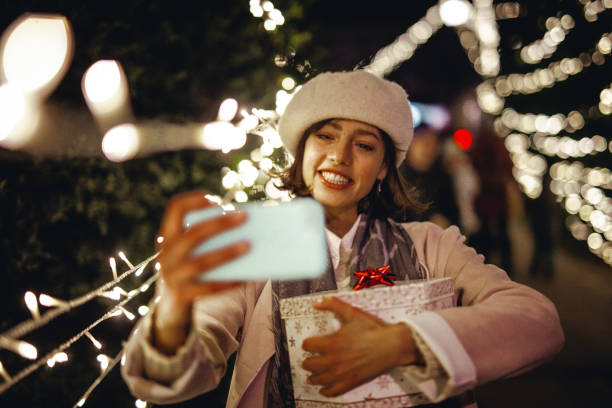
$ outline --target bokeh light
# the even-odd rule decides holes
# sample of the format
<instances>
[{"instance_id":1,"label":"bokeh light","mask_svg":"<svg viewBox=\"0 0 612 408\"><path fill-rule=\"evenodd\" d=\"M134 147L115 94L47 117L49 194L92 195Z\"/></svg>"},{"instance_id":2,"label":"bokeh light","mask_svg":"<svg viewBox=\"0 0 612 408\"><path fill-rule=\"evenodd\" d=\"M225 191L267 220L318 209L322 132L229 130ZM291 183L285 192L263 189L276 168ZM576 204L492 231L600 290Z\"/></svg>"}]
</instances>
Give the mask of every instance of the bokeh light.
<instances>
[{"instance_id":1,"label":"bokeh light","mask_svg":"<svg viewBox=\"0 0 612 408\"><path fill-rule=\"evenodd\" d=\"M448 26L456 26L464 24L467 22L471 15L471 5L467 1L461 0L447 0L440 3L439 10L440 16L444 24Z\"/></svg>"},{"instance_id":2,"label":"bokeh light","mask_svg":"<svg viewBox=\"0 0 612 408\"><path fill-rule=\"evenodd\" d=\"M119 63L113 60L101 60L91 65L84 75L82 83L83 92L87 103L91 111L96 115L105 115L117 111L126 107L128 94L127 87L127 81Z\"/></svg>"},{"instance_id":3,"label":"bokeh light","mask_svg":"<svg viewBox=\"0 0 612 408\"><path fill-rule=\"evenodd\" d=\"M136 154L140 145L140 137L138 129L134 124L121 124L110 129L104 136L102 143L102 150L105 156L110 160L116 162L124 161L133 158Z\"/></svg>"},{"instance_id":4,"label":"bokeh light","mask_svg":"<svg viewBox=\"0 0 612 408\"><path fill-rule=\"evenodd\" d=\"M45 96L52 91L63 77L71 61L73 50L73 35L69 22L65 17L58 15L46 15L26 14L11 25L3 35L2 62L3 80L17 86L27 93L37 93L41 96Z\"/></svg>"},{"instance_id":5,"label":"bokeh light","mask_svg":"<svg viewBox=\"0 0 612 408\"><path fill-rule=\"evenodd\" d=\"M467 150L472 144L473 138L472 140L472 135L468 130L464 129L459 129L454 132L453 138L457 146L463 150Z\"/></svg>"}]
</instances>

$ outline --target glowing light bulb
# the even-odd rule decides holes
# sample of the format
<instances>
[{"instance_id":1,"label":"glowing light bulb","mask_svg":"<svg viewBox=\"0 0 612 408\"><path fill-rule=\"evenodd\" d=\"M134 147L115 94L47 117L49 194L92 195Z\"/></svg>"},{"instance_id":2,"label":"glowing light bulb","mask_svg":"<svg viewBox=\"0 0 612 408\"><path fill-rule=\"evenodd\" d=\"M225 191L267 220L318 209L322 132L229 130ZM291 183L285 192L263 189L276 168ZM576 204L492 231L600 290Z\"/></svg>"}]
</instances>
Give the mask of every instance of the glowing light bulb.
<instances>
[{"instance_id":1,"label":"glowing light bulb","mask_svg":"<svg viewBox=\"0 0 612 408\"><path fill-rule=\"evenodd\" d=\"M103 292L101 295L110 299L115 300L120 300L120 298L121 294L117 291L113 290L111 291Z\"/></svg>"},{"instance_id":2,"label":"glowing light bulb","mask_svg":"<svg viewBox=\"0 0 612 408\"><path fill-rule=\"evenodd\" d=\"M85 334L90 340L94 346L98 349L100 349L102 348L102 344L96 339L87 331L86 330Z\"/></svg>"},{"instance_id":3,"label":"glowing light bulb","mask_svg":"<svg viewBox=\"0 0 612 408\"><path fill-rule=\"evenodd\" d=\"M118 254L119 257L127 264L130 269L133 269L134 267L134 266L129 260L123 251L119 251Z\"/></svg>"},{"instance_id":4,"label":"glowing light bulb","mask_svg":"<svg viewBox=\"0 0 612 408\"><path fill-rule=\"evenodd\" d=\"M113 274L113 277L116 281L117 277L117 274L116 261L114 257L110 257L109 259L109 263Z\"/></svg>"},{"instance_id":5,"label":"glowing light bulb","mask_svg":"<svg viewBox=\"0 0 612 408\"><path fill-rule=\"evenodd\" d=\"M589 235L587 239L587 243L590 249L593 250L597 250L601 248L603 244L603 239L601 235L598 233L594 232L590 234Z\"/></svg>"},{"instance_id":6,"label":"glowing light bulb","mask_svg":"<svg viewBox=\"0 0 612 408\"><path fill-rule=\"evenodd\" d=\"M8 29L3 37L2 62L2 70L6 81L19 87L24 91L30 93L49 93L59 82L67 70L72 57L73 43L73 35L69 22L65 17L57 15L28 15L19 19Z\"/></svg>"},{"instance_id":7,"label":"glowing light bulb","mask_svg":"<svg viewBox=\"0 0 612 408\"><path fill-rule=\"evenodd\" d=\"M13 133L26 116L27 110L26 98L23 92L16 86L12 84L5 84L0 87L0 142L8 137Z\"/></svg>"},{"instance_id":8,"label":"glowing light bulb","mask_svg":"<svg viewBox=\"0 0 612 408\"><path fill-rule=\"evenodd\" d=\"M248 132L254 129L258 126L259 122L259 119L254 115L250 115L248 114L243 116L245 117L239 122L238 127L245 131L246 132Z\"/></svg>"},{"instance_id":9,"label":"glowing light bulb","mask_svg":"<svg viewBox=\"0 0 612 408\"><path fill-rule=\"evenodd\" d=\"M290 77L285 77L282 81L281 85L285 90L289 91L293 89L295 87L296 83L294 79Z\"/></svg>"},{"instance_id":10,"label":"glowing light bulb","mask_svg":"<svg viewBox=\"0 0 612 408\"><path fill-rule=\"evenodd\" d=\"M68 361L68 355L64 352L58 352L53 357L56 362L58 362L62 363Z\"/></svg>"},{"instance_id":11,"label":"glowing light bulb","mask_svg":"<svg viewBox=\"0 0 612 408\"><path fill-rule=\"evenodd\" d=\"M233 188L238 184L240 179L238 174L234 171L230 171L223 177L222 182L222 184L224 188L228 189L228 190Z\"/></svg>"},{"instance_id":12,"label":"glowing light bulb","mask_svg":"<svg viewBox=\"0 0 612 408\"><path fill-rule=\"evenodd\" d=\"M222 121L217 121L206 124L203 129L200 140L204 147L211 150L221 150L225 152L242 147L246 142L246 131L229 123Z\"/></svg>"},{"instance_id":13,"label":"glowing light bulb","mask_svg":"<svg viewBox=\"0 0 612 408\"><path fill-rule=\"evenodd\" d=\"M146 266L147 265L142 265L144 266L139 267L134 274L135 274L136 277L141 276L143 272Z\"/></svg>"},{"instance_id":14,"label":"glowing light bulb","mask_svg":"<svg viewBox=\"0 0 612 408\"><path fill-rule=\"evenodd\" d=\"M23 357L27 359L34 360L36 359L38 354L37 351L36 347L24 341L18 341L16 351Z\"/></svg>"},{"instance_id":15,"label":"glowing light bulb","mask_svg":"<svg viewBox=\"0 0 612 408\"><path fill-rule=\"evenodd\" d=\"M234 199L237 201L235 202L244 203L248 201L248 196L244 191L240 190L234 193Z\"/></svg>"},{"instance_id":16,"label":"glowing light bulb","mask_svg":"<svg viewBox=\"0 0 612 408\"><path fill-rule=\"evenodd\" d=\"M264 26L265 30L270 31L274 31L276 28L276 23L275 21L271 19L268 19L264 21Z\"/></svg>"},{"instance_id":17,"label":"glowing light bulb","mask_svg":"<svg viewBox=\"0 0 612 408\"><path fill-rule=\"evenodd\" d=\"M440 17L445 25L450 26L457 26L466 23L470 17L472 12L470 4L465 1L459 0L448 0L440 3L439 9Z\"/></svg>"},{"instance_id":18,"label":"glowing light bulb","mask_svg":"<svg viewBox=\"0 0 612 408\"><path fill-rule=\"evenodd\" d=\"M140 137L138 129L135 125L127 123L116 126L110 129L104 136L102 143L102 149L104 154L110 161L119 162L131 159L136 155L140 144Z\"/></svg>"},{"instance_id":19,"label":"glowing light bulb","mask_svg":"<svg viewBox=\"0 0 612 408\"><path fill-rule=\"evenodd\" d=\"M66 302L50 296L45 294L40 294L38 300L41 305L48 307L52 307L64 305L66 304Z\"/></svg>"},{"instance_id":20,"label":"glowing light bulb","mask_svg":"<svg viewBox=\"0 0 612 408\"><path fill-rule=\"evenodd\" d=\"M135 319L135 315L124 308L122 307L120 307L120 309L125 316L130 320L134 320Z\"/></svg>"},{"instance_id":21,"label":"glowing light bulb","mask_svg":"<svg viewBox=\"0 0 612 408\"><path fill-rule=\"evenodd\" d=\"M33 317L36 319L40 318L40 313L38 308L38 304L36 295L32 292L31 291L27 291L24 296L24 299L27 307L30 311Z\"/></svg>"},{"instance_id":22,"label":"glowing light bulb","mask_svg":"<svg viewBox=\"0 0 612 408\"><path fill-rule=\"evenodd\" d=\"M237 112L238 108L238 103L234 98L229 98L224 100L221 104L219 108L218 115L218 120L228 122L232 120L235 116Z\"/></svg>"},{"instance_id":23,"label":"glowing light bulb","mask_svg":"<svg viewBox=\"0 0 612 408\"><path fill-rule=\"evenodd\" d=\"M103 354L98 354L96 358L96 359L99 363L102 371L104 371L108 368L110 360L111 359L107 356Z\"/></svg>"},{"instance_id":24,"label":"glowing light bulb","mask_svg":"<svg viewBox=\"0 0 612 408\"><path fill-rule=\"evenodd\" d=\"M127 102L127 81L119 63L113 60L100 60L92 65L86 72L83 78L82 85L83 91L87 104L94 113L105 115L123 108Z\"/></svg>"},{"instance_id":25,"label":"glowing light bulb","mask_svg":"<svg viewBox=\"0 0 612 408\"><path fill-rule=\"evenodd\" d=\"M149 311L149 310L148 306L144 305L140 305L137 310L139 315L141 316L145 316Z\"/></svg>"}]
</instances>

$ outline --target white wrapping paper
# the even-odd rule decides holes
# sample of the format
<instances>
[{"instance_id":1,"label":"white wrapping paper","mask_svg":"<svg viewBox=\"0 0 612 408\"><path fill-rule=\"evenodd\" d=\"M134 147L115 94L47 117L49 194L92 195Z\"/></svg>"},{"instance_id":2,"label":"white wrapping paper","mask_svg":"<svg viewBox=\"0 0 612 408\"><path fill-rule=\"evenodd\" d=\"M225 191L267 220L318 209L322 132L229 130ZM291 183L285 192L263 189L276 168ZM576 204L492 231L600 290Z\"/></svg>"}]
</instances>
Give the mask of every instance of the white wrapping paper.
<instances>
[{"instance_id":1,"label":"white wrapping paper","mask_svg":"<svg viewBox=\"0 0 612 408\"><path fill-rule=\"evenodd\" d=\"M332 312L316 310L311 306L324 298L333 296L373 314L386 321L392 323L404 321L406 317L430 310L436 310L453 307L453 285L451 278L397 282L392 286L379 285L356 291L350 289L339 291L329 291L283 299L280 300L280 313L286 330L296 408L317 407L338 407L369 408L414 406L429 402L417 389L390 371L338 397L328 398L319 394L320 386L310 385L305 381L310 373L301 367L303 360L313 354L302 350L302 341L309 337L328 334L338 330L341 325Z\"/></svg>"}]
</instances>

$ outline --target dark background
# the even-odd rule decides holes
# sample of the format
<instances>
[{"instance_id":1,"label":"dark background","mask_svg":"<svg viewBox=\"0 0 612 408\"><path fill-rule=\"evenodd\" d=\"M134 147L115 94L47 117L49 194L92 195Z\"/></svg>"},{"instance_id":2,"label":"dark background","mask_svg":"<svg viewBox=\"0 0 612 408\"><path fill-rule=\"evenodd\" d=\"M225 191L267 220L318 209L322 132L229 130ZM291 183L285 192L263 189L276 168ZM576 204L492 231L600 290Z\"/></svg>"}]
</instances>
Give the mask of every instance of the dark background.
<instances>
[{"instance_id":1,"label":"dark background","mask_svg":"<svg viewBox=\"0 0 612 408\"><path fill-rule=\"evenodd\" d=\"M299 82L320 71L347 69L366 63L379 49L388 44L424 15L434 1L357 1L277 0L273 4L282 11L287 23L272 34L263 30L263 20L250 16L247 1L189 2L137 1L80 2L52 1L0 2L0 27L2 31L25 11L64 14L72 24L76 40L73 64L50 100L85 112L80 83L84 71L98 59L119 59L128 77L133 108L137 118L157 118L176 123L214 120L220 101L233 96L243 105L271 108L282 78L290 74ZM144 259L154 251L153 238L168 198L179 192L202 187L219 194L221 167L233 166L249 152L240 151L227 155L197 150L164 153L123 163L111 163L102 157L44 156L0 149L0 260L0 296L3 306L0 333L30 316L22 302L25 289L69 300L93 289L111 279L107 258L122 249L134 263ZM483 387L481 406L502 406L504 401L527 401L524 406L584 406L580 396L594 402L612 382L609 348L593 347L599 354L584 361L574 357L586 347L568 336L571 353L529 375ZM459 44L455 30L444 27L389 77L403 85L413 101L445 104L449 109L480 80ZM579 1L522 1L519 19L499 21L502 74L534 70L520 61L516 47L542 37L545 19L560 12L571 14L577 23L552 60L575 56L592 48L601 34L612 28L610 11L601 14L597 23L586 23ZM72 406L98 375L95 350L85 338L67 350L71 360L52 369L45 366L0 396L0 406ZM561 263L597 274L576 284L573 275L553 281L528 281L553 299L568 319L564 325L590 333L581 322L598 319L609 344L610 291L598 292L606 302L582 318L576 315L583 295L579 288L604 291L610 269L560 228L550 239L565 250ZM509 97L507 105L520 112L563 113L586 109L599 101L599 92L610 84L609 61L535 95ZM99 299L24 338L39 346L39 356L57 346L106 310L112 302ZM85 406L133 406L133 401L115 369L91 396ZM118 352L132 325L126 319L118 318L102 324L92 332L105 344L104 352L111 356ZM593 117L575 138L599 133L609 140L610 119ZM219 389L184 406L224 406L225 389L223 384ZM1 349L0 360L12 374L28 363ZM609 153L585 159L586 166L610 166ZM564 213L555 205L548 213L561 225ZM274 64L277 55L288 61L283 68ZM576 386L575 394L564 381L568 376ZM605 338L583 338L599 345ZM562 401L553 398L556 392L566 396ZM516 273L515 278L528 280L528 276ZM136 278L123 286L138 285Z\"/></svg>"}]
</instances>

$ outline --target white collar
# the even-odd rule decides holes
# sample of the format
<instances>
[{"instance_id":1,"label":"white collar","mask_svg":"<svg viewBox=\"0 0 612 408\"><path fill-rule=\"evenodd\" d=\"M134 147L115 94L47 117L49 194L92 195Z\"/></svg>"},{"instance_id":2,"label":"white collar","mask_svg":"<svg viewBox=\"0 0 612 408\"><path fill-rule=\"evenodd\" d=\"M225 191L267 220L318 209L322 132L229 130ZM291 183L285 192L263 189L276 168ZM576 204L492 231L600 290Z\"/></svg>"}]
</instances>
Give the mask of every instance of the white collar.
<instances>
[{"instance_id":1,"label":"white collar","mask_svg":"<svg viewBox=\"0 0 612 408\"><path fill-rule=\"evenodd\" d=\"M326 228L326 234L331 261L338 286L347 286L350 279L350 274L347 279L345 268L339 268L341 254L343 254L346 263L346 258L350 253L359 222L361 218L359 214L353 225L345 235L341 238L334 234L333 232Z\"/></svg>"}]
</instances>

